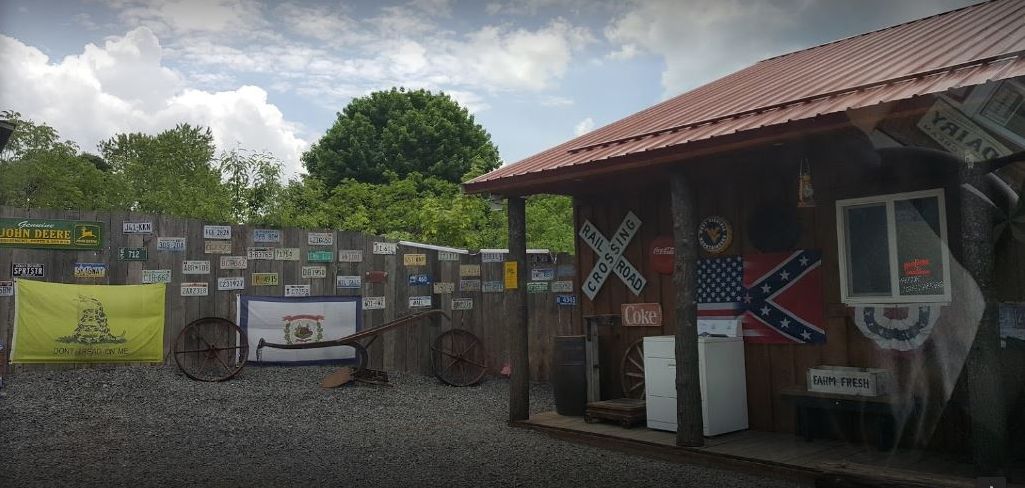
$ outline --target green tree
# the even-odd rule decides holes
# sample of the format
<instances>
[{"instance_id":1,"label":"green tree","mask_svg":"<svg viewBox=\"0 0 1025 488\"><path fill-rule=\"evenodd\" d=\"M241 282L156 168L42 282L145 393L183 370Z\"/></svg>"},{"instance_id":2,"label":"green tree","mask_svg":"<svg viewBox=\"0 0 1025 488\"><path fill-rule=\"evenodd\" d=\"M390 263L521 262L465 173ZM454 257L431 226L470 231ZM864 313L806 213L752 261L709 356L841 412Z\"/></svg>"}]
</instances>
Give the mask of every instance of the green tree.
<instances>
[{"instance_id":1,"label":"green tree","mask_svg":"<svg viewBox=\"0 0 1025 488\"><path fill-rule=\"evenodd\" d=\"M268 215L283 190L281 182L282 164L269 153L249 151L240 148L236 148L221 155L219 162L219 170L230 195L233 220L240 223L263 223L268 219Z\"/></svg>"},{"instance_id":2,"label":"green tree","mask_svg":"<svg viewBox=\"0 0 1025 488\"><path fill-rule=\"evenodd\" d=\"M403 178L414 172L455 183L472 170L487 172L500 166L499 154L489 135L466 110L444 93L436 94L426 90L409 90L395 88L355 99L338 114L336 122L319 141L303 154L302 161L311 176L321 179L329 189L347 179L376 184L389 183L389 172Z\"/></svg>"}]
</instances>

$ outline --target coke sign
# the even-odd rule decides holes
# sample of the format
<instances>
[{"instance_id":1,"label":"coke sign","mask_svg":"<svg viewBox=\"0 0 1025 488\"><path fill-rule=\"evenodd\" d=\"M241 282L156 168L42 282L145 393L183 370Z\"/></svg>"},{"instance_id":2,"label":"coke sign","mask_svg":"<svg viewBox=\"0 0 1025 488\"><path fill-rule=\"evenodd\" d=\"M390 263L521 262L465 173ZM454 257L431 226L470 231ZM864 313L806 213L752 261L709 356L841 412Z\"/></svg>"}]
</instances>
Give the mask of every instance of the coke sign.
<instances>
[{"instance_id":1,"label":"coke sign","mask_svg":"<svg viewBox=\"0 0 1025 488\"><path fill-rule=\"evenodd\" d=\"M662 325L662 313L660 303L629 303L621 305L622 326L658 327Z\"/></svg>"},{"instance_id":2,"label":"coke sign","mask_svg":"<svg viewBox=\"0 0 1025 488\"><path fill-rule=\"evenodd\" d=\"M672 236L660 236L653 240L650 246L649 257L649 261L652 269L659 274L665 274L669 275L673 273L674 260L675 256L675 244Z\"/></svg>"}]
</instances>

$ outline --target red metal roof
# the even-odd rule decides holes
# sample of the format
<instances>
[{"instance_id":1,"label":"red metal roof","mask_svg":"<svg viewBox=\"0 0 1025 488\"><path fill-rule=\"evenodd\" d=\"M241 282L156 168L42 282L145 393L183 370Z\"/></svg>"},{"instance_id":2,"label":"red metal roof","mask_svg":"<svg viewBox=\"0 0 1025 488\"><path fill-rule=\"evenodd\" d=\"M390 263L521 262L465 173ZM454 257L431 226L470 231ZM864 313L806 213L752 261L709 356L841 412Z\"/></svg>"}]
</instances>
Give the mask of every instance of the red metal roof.
<instances>
[{"instance_id":1,"label":"red metal roof","mask_svg":"<svg viewBox=\"0 0 1025 488\"><path fill-rule=\"evenodd\" d=\"M614 159L651 151L879 104L1007 78L1025 75L1025 0L998 0L979 4L768 59L513 164L507 165L467 182L463 187L470 192L497 190L529 193L531 181L574 177L600 162L615 164Z\"/></svg>"}]
</instances>

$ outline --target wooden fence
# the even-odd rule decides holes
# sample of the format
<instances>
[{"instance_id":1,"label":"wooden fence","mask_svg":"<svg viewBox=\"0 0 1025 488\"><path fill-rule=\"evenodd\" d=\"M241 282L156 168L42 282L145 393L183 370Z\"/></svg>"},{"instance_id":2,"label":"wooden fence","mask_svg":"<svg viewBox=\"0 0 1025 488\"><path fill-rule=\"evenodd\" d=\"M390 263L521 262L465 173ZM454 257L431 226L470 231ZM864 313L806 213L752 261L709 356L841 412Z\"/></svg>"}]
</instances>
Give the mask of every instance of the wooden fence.
<instances>
[{"instance_id":1,"label":"wooden fence","mask_svg":"<svg viewBox=\"0 0 1025 488\"><path fill-rule=\"evenodd\" d=\"M279 242L268 243L254 242L255 226L231 225L230 250L230 254L207 253L204 226L219 223L132 212L104 212L0 207L0 218L98 221L103 224L103 248L94 251L35 249L0 247L0 281L11 281L13 263L43 264L47 282L92 284L141 284L144 269L171 270L171 281L167 284L164 340L165 358L173 362L167 354L181 329L191 321L206 316L224 317L236 322L235 301L240 294L252 296L284 296L285 285L309 285L311 296L354 295L385 297L385 309L363 311L362 329L373 328L409 313L426 309L409 307L409 296L432 295L432 308L442 309L452 317L451 323L415 325L383 333L369 348L371 368L431 375L430 343L441 333L451 328L463 328L480 337L488 351L490 372L495 375L507 361L507 319L515 316L511 292L461 291L460 280L503 281L503 262L482 262L481 254L459 254L456 261L439 260L439 250L397 244L396 254L374 254L374 242L395 242L376 236L325 229L281 228ZM555 293L548 291L528 294L532 380L547 381L551 367L553 336L580 333L579 307L555 304ZM298 248L299 260L249 260L246 270L222 270L218 265L220 256L246 256L248 247ZM0 337L5 345L12 342L15 297L5 296L0 297ZM571 255L555 254L544 268L561 269L554 280L573 280ZM452 293L435 293L433 286L409 286L408 274L428 274L435 283L452 283L455 289ZM106 263L105 278L75 278L73 270L78 263ZM209 282L208 296L181 297L181 282ZM186 242L185 252L157 251L159 237L184 237ZM245 276L244 290L217 291L217 277ZM184 260L210 261L210 274L181 274ZM149 257L144 261L119 260L118 248L146 248ZM361 289L336 288L335 276L363 276ZM123 222L151 222L151 234L124 234ZM252 273L278 273L278 285L253 286ZM302 266L326 266L326 278L301 278ZM308 245L310 232L333 234L332 245ZM359 250L362 254L361 262L339 262L339 250ZM405 266L403 254L426 254L426 266ZM309 262L308 251L330 251L331 262ZM470 310L451 310L455 298L470 298L474 301ZM388 273L384 283L370 283L365 277L369 271ZM84 365L17 365L16 369L88 367ZM460 276L471 270L464 265L479 265L481 276Z\"/></svg>"}]
</instances>

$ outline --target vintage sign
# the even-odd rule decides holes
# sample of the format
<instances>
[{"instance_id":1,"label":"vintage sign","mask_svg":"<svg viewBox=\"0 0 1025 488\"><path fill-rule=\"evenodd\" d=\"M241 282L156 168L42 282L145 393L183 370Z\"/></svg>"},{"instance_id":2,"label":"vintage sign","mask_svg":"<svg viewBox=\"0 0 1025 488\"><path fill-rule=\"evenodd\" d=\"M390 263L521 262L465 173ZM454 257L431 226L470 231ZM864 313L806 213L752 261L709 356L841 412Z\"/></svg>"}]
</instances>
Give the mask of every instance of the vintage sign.
<instances>
[{"instance_id":1,"label":"vintage sign","mask_svg":"<svg viewBox=\"0 0 1025 488\"><path fill-rule=\"evenodd\" d=\"M278 273L252 273L251 278L251 282L252 286L275 286L279 284L279 280Z\"/></svg>"},{"instance_id":2,"label":"vintage sign","mask_svg":"<svg viewBox=\"0 0 1025 488\"><path fill-rule=\"evenodd\" d=\"M438 261L460 261L460 254L455 252L447 251L438 251Z\"/></svg>"},{"instance_id":3,"label":"vintage sign","mask_svg":"<svg viewBox=\"0 0 1025 488\"><path fill-rule=\"evenodd\" d=\"M274 248L268 247L248 247L247 250L247 260L274 260Z\"/></svg>"},{"instance_id":4,"label":"vintage sign","mask_svg":"<svg viewBox=\"0 0 1025 488\"><path fill-rule=\"evenodd\" d=\"M338 262L353 262L358 263L363 261L363 250L356 250L349 249L345 250L338 250Z\"/></svg>"},{"instance_id":5,"label":"vintage sign","mask_svg":"<svg viewBox=\"0 0 1025 488\"><path fill-rule=\"evenodd\" d=\"M508 261L504 263L503 271L504 285L505 289L513 290L518 288L518 263L515 261Z\"/></svg>"},{"instance_id":6,"label":"vintage sign","mask_svg":"<svg viewBox=\"0 0 1025 488\"><path fill-rule=\"evenodd\" d=\"M658 303L625 303L621 305L621 318L623 326L660 327L663 323L661 305Z\"/></svg>"},{"instance_id":7,"label":"vintage sign","mask_svg":"<svg viewBox=\"0 0 1025 488\"><path fill-rule=\"evenodd\" d=\"M938 99L917 123L918 128L955 156L974 162L987 160L1010 154L1010 150L991 136L986 130L980 127L959 111L943 100Z\"/></svg>"},{"instance_id":8,"label":"vintage sign","mask_svg":"<svg viewBox=\"0 0 1025 488\"><path fill-rule=\"evenodd\" d=\"M300 248L274 248L274 260L293 261L300 261Z\"/></svg>"},{"instance_id":9,"label":"vintage sign","mask_svg":"<svg viewBox=\"0 0 1025 488\"><path fill-rule=\"evenodd\" d=\"M302 266L301 271L301 279L321 279L326 278L327 274L327 270L326 266Z\"/></svg>"},{"instance_id":10,"label":"vintage sign","mask_svg":"<svg viewBox=\"0 0 1025 488\"><path fill-rule=\"evenodd\" d=\"M153 226L152 222L127 222L123 221L123 234L152 234L153 230Z\"/></svg>"},{"instance_id":11,"label":"vintage sign","mask_svg":"<svg viewBox=\"0 0 1025 488\"><path fill-rule=\"evenodd\" d=\"M660 274L671 275L673 272L675 256L675 244L673 236L659 236L654 239L649 247L649 262L651 269Z\"/></svg>"},{"instance_id":12,"label":"vintage sign","mask_svg":"<svg viewBox=\"0 0 1025 488\"><path fill-rule=\"evenodd\" d=\"M210 261L191 260L187 260L182 262L182 274L209 274L211 271L211 265Z\"/></svg>"},{"instance_id":13,"label":"vintage sign","mask_svg":"<svg viewBox=\"0 0 1025 488\"><path fill-rule=\"evenodd\" d=\"M157 251L180 252L184 252L186 248L186 238L182 237L157 237Z\"/></svg>"},{"instance_id":14,"label":"vintage sign","mask_svg":"<svg viewBox=\"0 0 1025 488\"><path fill-rule=\"evenodd\" d=\"M482 283L480 279L464 279L459 281L459 287L460 291L465 292L480 292L482 288Z\"/></svg>"},{"instance_id":15,"label":"vintage sign","mask_svg":"<svg viewBox=\"0 0 1025 488\"><path fill-rule=\"evenodd\" d=\"M361 277L357 275L337 275L336 278L336 288L345 289L360 289L362 286Z\"/></svg>"},{"instance_id":16,"label":"vintage sign","mask_svg":"<svg viewBox=\"0 0 1025 488\"><path fill-rule=\"evenodd\" d=\"M382 310L386 308L386 300L384 296L366 296L362 298L362 310Z\"/></svg>"},{"instance_id":17,"label":"vintage sign","mask_svg":"<svg viewBox=\"0 0 1025 488\"><path fill-rule=\"evenodd\" d=\"M531 281L550 281L554 279L555 273L554 268L534 268L530 270L531 272Z\"/></svg>"},{"instance_id":18,"label":"vintage sign","mask_svg":"<svg viewBox=\"0 0 1025 488\"><path fill-rule=\"evenodd\" d=\"M236 276L234 277L221 277L217 279L217 289L221 291L234 290L243 290L245 287L245 281L243 276Z\"/></svg>"},{"instance_id":19,"label":"vintage sign","mask_svg":"<svg viewBox=\"0 0 1025 488\"><path fill-rule=\"evenodd\" d=\"M427 254L403 254L403 262L405 266L426 266L427 262Z\"/></svg>"},{"instance_id":20,"label":"vintage sign","mask_svg":"<svg viewBox=\"0 0 1025 488\"><path fill-rule=\"evenodd\" d=\"M307 235L307 244L313 246L332 246L334 243L334 233L326 232L327 233L313 232L309 232Z\"/></svg>"},{"instance_id":21,"label":"vintage sign","mask_svg":"<svg viewBox=\"0 0 1025 488\"><path fill-rule=\"evenodd\" d=\"M12 263L12 271L11 273L12 277L21 277L40 278L45 277L44 264L28 263Z\"/></svg>"},{"instance_id":22,"label":"vintage sign","mask_svg":"<svg viewBox=\"0 0 1025 488\"><path fill-rule=\"evenodd\" d=\"M0 281L0 297L8 297L14 295L14 281Z\"/></svg>"},{"instance_id":23,"label":"vintage sign","mask_svg":"<svg viewBox=\"0 0 1025 488\"><path fill-rule=\"evenodd\" d=\"M106 264L102 263L75 263L73 274L75 278L104 278L106 275Z\"/></svg>"},{"instance_id":24,"label":"vintage sign","mask_svg":"<svg viewBox=\"0 0 1025 488\"><path fill-rule=\"evenodd\" d=\"M204 253L209 254L231 254L232 250L232 245L231 241L219 240L206 240L204 247Z\"/></svg>"},{"instance_id":25,"label":"vintage sign","mask_svg":"<svg viewBox=\"0 0 1025 488\"><path fill-rule=\"evenodd\" d=\"M408 304L409 308L428 307L432 307L432 297L430 294L425 296L410 296L408 299Z\"/></svg>"},{"instance_id":26,"label":"vintage sign","mask_svg":"<svg viewBox=\"0 0 1025 488\"><path fill-rule=\"evenodd\" d=\"M548 292L549 288L549 282L543 281L532 281L527 283L527 289L528 293L541 293Z\"/></svg>"},{"instance_id":27,"label":"vintage sign","mask_svg":"<svg viewBox=\"0 0 1025 488\"><path fill-rule=\"evenodd\" d=\"M711 216L702 220L699 225L697 230L698 236L698 242L702 249L711 254L719 254L728 249L732 242L733 238L733 230L731 225L725 218L718 216Z\"/></svg>"},{"instance_id":28,"label":"vintage sign","mask_svg":"<svg viewBox=\"0 0 1025 488\"><path fill-rule=\"evenodd\" d=\"M891 393L893 374L887 369L821 365L815 368L807 368L807 383L809 391L848 395L873 397Z\"/></svg>"},{"instance_id":29,"label":"vintage sign","mask_svg":"<svg viewBox=\"0 0 1025 488\"><path fill-rule=\"evenodd\" d=\"M480 265L472 264L474 265L460 265L459 270L459 276L464 277L481 276Z\"/></svg>"},{"instance_id":30,"label":"vintage sign","mask_svg":"<svg viewBox=\"0 0 1025 488\"><path fill-rule=\"evenodd\" d=\"M223 270L232 269L247 269L248 263L247 257L243 256L220 256L219 267Z\"/></svg>"},{"instance_id":31,"label":"vintage sign","mask_svg":"<svg viewBox=\"0 0 1025 488\"><path fill-rule=\"evenodd\" d=\"M504 291L503 281L483 281L482 284L482 292L487 293L500 293Z\"/></svg>"},{"instance_id":32,"label":"vintage sign","mask_svg":"<svg viewBox=\"0 0 1025 488\"><path fill-rule=\"evenodd\" d=\"M452 282L439 282L435 283L434 282L433 291L436 294L450 294L454 292L455 288L455 284Z\"/></svg>"},{"instance_id":33,"label":"vintage sign","mask_svg":"<svg viewBox=\"0 0 1025 488\"><path fill-rule=\"evenodd\" d=\"M255 229L253 235L253 242L260 243L277 243L281 242L281 231L273 229Z\"/></svg>"},{"instance_id":34,"label":"vintage sign","mask_svg":"<svg viewBox=\"0 0 1025 488\"><path fill-rule=\"evenodd\" d=\"M144 261L148 259L148 250L145 248L118 248L118 259L125 261Z\"/></svg>"},{"instance_id":35,"label":"vintage sign","mask_svg":"<svg viewBox=\"0 0 1025 488\"><path fill-rule=\"evenodd\" d=\"M231 226L223 225L203 225L203 239L224 240L230 240L232 232Z\"/></svg>"},{"instance_id":36,"label":"vintage sign","mask_svg":"<svg viewBox=\"0 0 1025 488\"><path fill-rule=\"evenodd\" d=\"M561 306L577 306L577 297L574 295L555 295L555 301L556 305Z\"/></svg>"},{"instance_id":37,"label":"vintage sign","mask_svg":"<svg viewBox=\"0 0 1025 488\"><path fill-rule=\"evenodd\" d=\"M408 274L408 284L411 286L424 286L432 284L431 276L428 274Z\"/></svg>"},{"instance_id":38,"label":"vintage sign","mask_svg":"<svg viewBox=\"0 0 1025 488\"><path fill-rule=\"evenodd\" d=\"M311 295L311 289L310 285L300 284L302 285L285 285L284 294L285 297L307 297Z\"/></svg>"},{"instance_id":39,"label":"vintage sign","mask_svg":"<svg viewBox=\"0 0 1025 488\"><path fill-rule=\"evenodd\" d=\"M195 297L208 296L209 284L205 282L182 282L180 288L180 295L183 297Z\"/></svg>"},{"instance_id":40,"label":"vintage sign","mask_svg":"<svg viewBox=\"0 0 1025 488\"><path fill-rule=\"evenodd\" d=\"M102 248L103 236L103 226L102 222L37 219L0 219L0 247L82 250L96 250Z\"/></svg>"},{"instance_id":41,"label":"vintage sign","mask_svg":"<svg viewBox=\"0 0 1025 488\"><path fill-rule=\"evenodd\" d=\"M505 253L499 252L481 252L481 263L490 263L503 262Z\"/></svg>"},{"instance_id":42,"label":"vintage sign","mask_svg":"<svg viewBox=\"0 0 1025 488\"><path fill-rule=\"evenodd\" d=\"M452 300L452 310L471 310L473 307L473 298L456 298Z\"/></svg>"},{"instance_id":43,"label":"vintage sign","mask_svg":"<svg viewBox=\"0 0 1025 488\"><path fill-rule=\"evenodd\" d=\"M551 284L551 291L554 293L573 293L573 281L565 280L563 281L553 281Z\"/></svg>"},{"instance_id":44,"label":"vintage sign","mask_svg":"<svg viewBox=\"0 0 1025 488\"><path fill-rule=\"evenodd\" d=\"M586 281L582 287L585 294L593 300L610 274L615 273L635 295L639 295L646 284L646 280L622 255L641 225L640 219L632 212L628 212L610 240L605 238L589 220L585 220L578 235L599 257L598 261L587 277Z\"/></svg>"},{"instance_id":45,"label":"vintage sign","mask_svg":"<svg viewBox=\"0 0 1025 488\"><path fill-rule=\"evenodd\" d=\"M141 283L145 284L160 283L171 283L172 274L170 269L144 269L142 272Z\"/></svg>"},{"instance_id":46,"label":"vintage sign","mask_svg":"<svg viewBox=\"0 0 1025 488\"><path fill-rule=\"evenodd\" d=\"M307 262L333 262L334 253L329 250L310 250L307 254Z\"/></svg>"},{"instance_id":47,"label":"vintage sign","mask_svg":"<svg viewBox=\"0 0 1025 488\"><path fill-rule=\"evenodd\" d=\"M558 265L556 269L556 273L558 277L574 277L576 273L575 266L571 264L565 264L563 265Z\"/></svg>"},{"instance_id":48,"label":"vintage sign","mask_svg":"<svg viewBox=\"0 0 1025 488\"><path fill-rule=\"evenodd\" d=\"M528 267L545 267L552 266L554 262L554 257L549 253L528 253L527 256Z\"/></svg>"},{"instance_id":49,"label":"vintage sign","mask_svg":"<svg viewBox=\"0 0 1025 488\"><path fill-rule=\"evenodd\" d=\"M366 282L371 283L384 283L387 281L388 273L383 271L369 271L365 273Z\"/></svg>"},{"instance_id":50,"label":"vintage sign","mask_svg":"<svg viewBox=\"0 0 1025 488\"><path fill-rule=\"evenodd\" d=\"M397 253L397 243L377 242L373 242L373 254L382 255L393 255Z\"/></svg>"}]
</instances>

